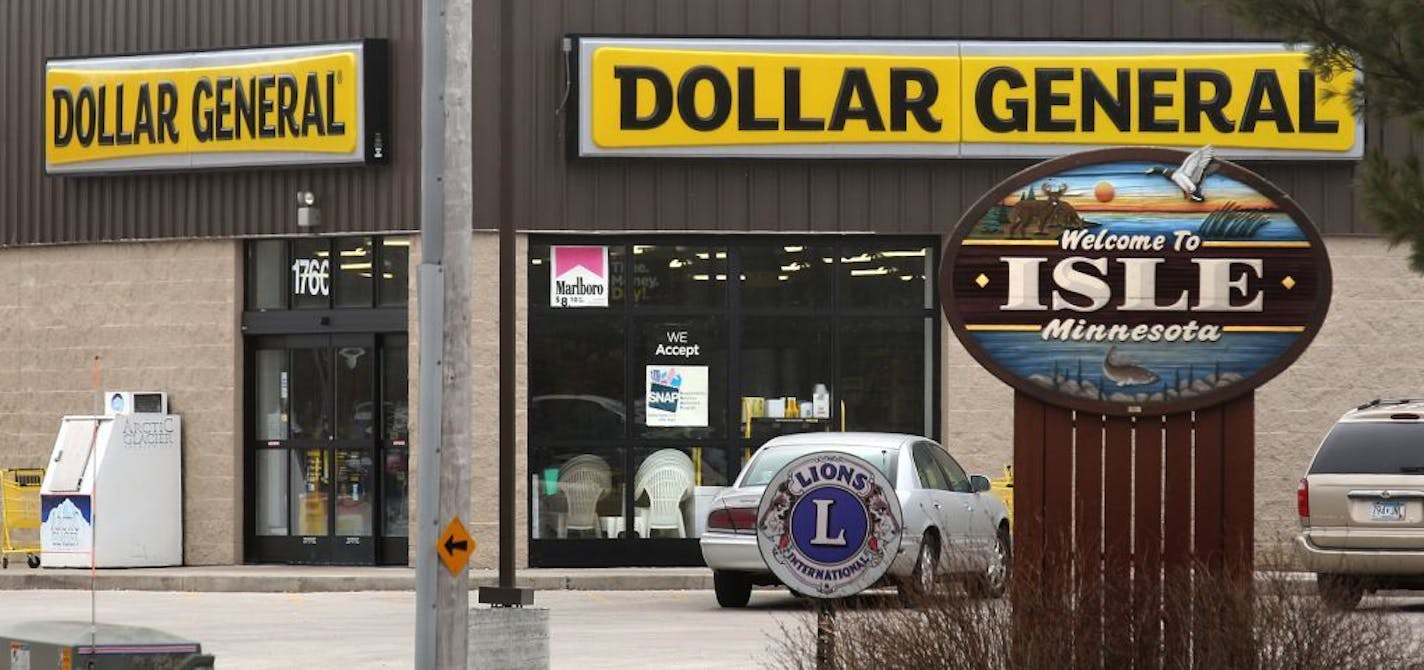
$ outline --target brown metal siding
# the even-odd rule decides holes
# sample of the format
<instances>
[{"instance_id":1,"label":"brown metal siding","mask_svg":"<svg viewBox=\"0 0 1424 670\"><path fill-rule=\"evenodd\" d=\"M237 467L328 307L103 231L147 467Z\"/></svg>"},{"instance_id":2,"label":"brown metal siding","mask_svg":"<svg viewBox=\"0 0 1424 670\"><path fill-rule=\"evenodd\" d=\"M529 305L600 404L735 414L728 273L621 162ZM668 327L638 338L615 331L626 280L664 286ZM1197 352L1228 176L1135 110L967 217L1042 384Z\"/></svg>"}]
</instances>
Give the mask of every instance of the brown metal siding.
<instances>
[{"instance_id":1,"label":"brown metal siding","mask_svg":"<svg viewBox=\"0 0 1424 670\"><path fill-rule=\"evenodd\" d=\"M524 230L872 231L894 233L938 233L946 231L987 187L1028 163L1012 161L831 161L610 159L573 161L566 155L565 115L573 111L573 100L565 100L565 65L560 43L566 33L725 36L835 36L1062 39L1274 39L1247 29L1212 8L1179 0L1002 0L998 2L945 2L941 0L475 0L475 226L492 230L499 220L499 156L507 156L513 180L513 219ZM1294 195L1325 233L1370 233L1353 189L1354 163L1261 162L1249 165ZM1384 147L1393 155L1424 146L1402 123L1367 123L1367 147ZM511 105L516 127L511 137L500 137L498 115L502 104ZM512 49L513 71L501 74L499 49ZM510 11L511 31L500 31L501 11Z\"/></svg>"},{"instance_id":2,"label":"brown metal siding","mask_svg":"<svg viewBox=\"0 0 1424 670\"><path fill-rule=\"evenodd\" d=\"M300 189L310 189L320 197L324 232L404 230L417 229L419 41L419 2L412 0L7 0L2 7L0 86L6 100L0 119L0 246L110 240L295 234L295 194ZM392 76L392 160L382 168L273 169L102 177L45 177L43 170L42 94L44 58L352 40L358 38L390 39Z\"/></svg>"}]
</instances>

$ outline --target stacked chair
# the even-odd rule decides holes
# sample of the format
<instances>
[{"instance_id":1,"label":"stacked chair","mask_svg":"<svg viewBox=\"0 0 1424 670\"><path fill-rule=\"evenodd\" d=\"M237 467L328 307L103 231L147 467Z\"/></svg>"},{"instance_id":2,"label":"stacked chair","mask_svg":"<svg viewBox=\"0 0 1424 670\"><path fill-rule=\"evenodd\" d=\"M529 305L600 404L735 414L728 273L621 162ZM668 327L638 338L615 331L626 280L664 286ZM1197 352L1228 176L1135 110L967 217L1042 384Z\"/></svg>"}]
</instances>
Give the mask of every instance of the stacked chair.
<instances>
[{"instance_id":1,"label":"stacked chair","mask_svg":"<svg viewBox=\"0 0 1424 670\"><path fill-rule=\"evenodd\" d=\"M636 474L634 482L634 500L646 493L650 506L648 514L647 525L649 537L655 531L676 531L676 536L682 538L688 537L682 506L683 501L692 496L694 483L694 466L689 456L681 450L668 448L655 452L643 461Z\"/></svg>"},{"instance_id":2,"label":"stacked chair","mask_svg":"<svg viewBox=\"0 0 1424 670\"><path fill-rule=\"evenodd\" d=\"M558 489L565 497L568 509L565 531L578 531L596 536L601 532L597 504L612 488L611 468L604 459L592 454L583 454L569 459L560 467L558 475Z\"/></svg>"}]
</instances>

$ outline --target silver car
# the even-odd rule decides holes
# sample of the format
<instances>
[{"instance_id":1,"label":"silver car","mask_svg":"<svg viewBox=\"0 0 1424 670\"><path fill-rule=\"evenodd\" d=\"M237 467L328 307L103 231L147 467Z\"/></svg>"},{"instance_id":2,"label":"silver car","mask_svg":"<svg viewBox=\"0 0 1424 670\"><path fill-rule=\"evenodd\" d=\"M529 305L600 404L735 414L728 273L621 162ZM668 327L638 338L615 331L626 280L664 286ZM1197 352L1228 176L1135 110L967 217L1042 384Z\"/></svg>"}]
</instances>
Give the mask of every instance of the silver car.
<instances>
[{"instance_id":1,"label":"silver car","mask_svg":"<svg viewBox=\"0 0 1424 670\"><path fill-rule=\"evenodd\" d=\"M941 445L929 439L908 434L822 432L775 437L760 447L732 485L714 497L700 544L705 563L713 570L716 598L722 607L745 607L753 586L778 584L759 552L755 527L758 506L765 486L782 467L796 457L819 451L835 451L855 455L878 467L894 484L904 515L904 533L899 551L887 574L902 591L932 591L946 576L962 580L971 595L995 599L1005 593L1009 578L1011 540L1007 509L997 497L989 493L990 481L982 475L969 476Z\"/></svg>"}]
</instances>

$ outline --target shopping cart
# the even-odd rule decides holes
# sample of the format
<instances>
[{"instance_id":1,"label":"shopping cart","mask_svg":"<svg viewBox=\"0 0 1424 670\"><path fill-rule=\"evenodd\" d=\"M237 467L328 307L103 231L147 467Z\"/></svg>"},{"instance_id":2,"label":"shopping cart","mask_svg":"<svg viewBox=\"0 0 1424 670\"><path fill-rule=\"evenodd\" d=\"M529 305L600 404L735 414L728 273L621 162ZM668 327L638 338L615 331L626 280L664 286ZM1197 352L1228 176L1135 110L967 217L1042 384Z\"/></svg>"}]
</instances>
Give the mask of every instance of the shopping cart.
<instances>
[{"instance_id":1,"label":"shopping cart","mask_svg":"<svg viewBox=\"0 0 1424 670\"><path fill-rule=\"evenodd\" d=\"M26 554L28 566L36 569L40 564L40 490L44 475L44 469L0 469L0 541L0 568L8 568L10 555Z\"/></svg>"}]
</instances>

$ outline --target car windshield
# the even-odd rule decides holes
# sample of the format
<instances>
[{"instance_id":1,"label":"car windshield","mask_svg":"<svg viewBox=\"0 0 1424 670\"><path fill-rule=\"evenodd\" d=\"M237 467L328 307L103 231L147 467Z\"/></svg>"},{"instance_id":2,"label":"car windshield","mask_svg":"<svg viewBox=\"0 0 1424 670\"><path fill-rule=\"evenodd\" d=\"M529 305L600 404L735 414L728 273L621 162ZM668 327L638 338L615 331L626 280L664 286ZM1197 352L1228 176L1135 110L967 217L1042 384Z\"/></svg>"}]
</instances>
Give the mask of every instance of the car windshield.
<instances>
[{"instance_id":1,"label":"car windshield","mask_svg":"<svg viewBox=\"0 0 1424 670\"><path fill-rule=\"evenodd\" d=\"M893 487L896 483L898 449L888 449L877 447L835 444L837 445L800 445L789 447L779 447L760 451L748 465L739 487L765 486L781 468L795 458L818 451L831 451L849 454L860 458L877 467L889 480Z\"/></svg>"},{"instance_id":2,"label":"car windshield","mask_svg":"<svg viewBox=\"0 0 1424 670\"><path fill-rule=\"evenodd\" d=\"M1424 423L1410 422L1356 422L1337 424L1325 439L1310 469L1310 474L1424 474Z\"/></svg>"}]
</instances>

